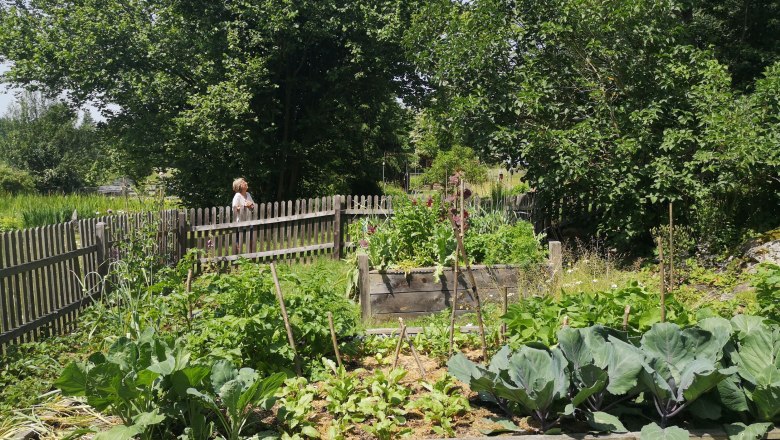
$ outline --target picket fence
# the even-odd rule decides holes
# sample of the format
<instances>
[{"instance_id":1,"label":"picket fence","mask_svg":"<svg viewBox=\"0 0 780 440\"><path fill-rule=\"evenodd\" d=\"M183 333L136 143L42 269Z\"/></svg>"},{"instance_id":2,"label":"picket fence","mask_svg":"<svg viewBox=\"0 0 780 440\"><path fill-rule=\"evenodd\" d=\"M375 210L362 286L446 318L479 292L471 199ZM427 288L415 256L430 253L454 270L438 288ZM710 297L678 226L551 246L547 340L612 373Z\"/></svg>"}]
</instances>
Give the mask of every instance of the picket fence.
<instances>
[{"instance_id":1,"label":"picket fence","mask_svg":"<svg viewBox=\"0 0 780 440\"><path fill-rule=\"evenodd\" d=\"M188 249L199 249L199 265L228 265L242 257L261 262L283 261L308 263L318 258L341 258L349 247L353 246L353 238L349 233L351 225L368 216L390 217L393 213L393 202L390 196L336 196L281 202L260 203L251 211L240 217L229 207L217 207L117 215L75 220L67 223L2 233L0 237L0 350L5 351L9 344L34 341L49 335L65 333L73 326L81 310L106 293L121 280L113 278L111 266L122 260L129 250L123 243L130 243L134 236L154 237L156 256L164 264L176 264ZM500 202L502 208L512 210L528 220L533 206L533 197L529 194L507 198ZM473 198L471 206L494 207L490 199Z\"/></svg>"}]
</instances>

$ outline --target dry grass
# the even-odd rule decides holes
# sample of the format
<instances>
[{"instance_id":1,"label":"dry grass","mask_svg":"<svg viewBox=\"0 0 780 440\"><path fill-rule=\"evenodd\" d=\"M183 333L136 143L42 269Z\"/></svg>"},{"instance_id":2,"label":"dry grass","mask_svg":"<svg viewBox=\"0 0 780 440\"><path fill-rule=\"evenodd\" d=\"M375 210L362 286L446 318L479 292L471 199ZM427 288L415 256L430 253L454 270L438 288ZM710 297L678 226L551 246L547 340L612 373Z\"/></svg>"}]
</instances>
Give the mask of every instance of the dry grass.
<instances>
[{"instance_id":1,"label":"dry grass","mask_svg":"<svg viewBox=\"0 0 780 440\"><path fill-rule=\"evenodd\" d=\"M88 405L78 400L63 397L59 392L53 392L43 397L49 399L44 402L23 410L14 411L10 417L0 421L0 439L10 439L23 433L32 431L41 439L64 439L75 430L89 430L100 431L118 423L118 419L101 414Z\"/></svg>"}]
</instances>

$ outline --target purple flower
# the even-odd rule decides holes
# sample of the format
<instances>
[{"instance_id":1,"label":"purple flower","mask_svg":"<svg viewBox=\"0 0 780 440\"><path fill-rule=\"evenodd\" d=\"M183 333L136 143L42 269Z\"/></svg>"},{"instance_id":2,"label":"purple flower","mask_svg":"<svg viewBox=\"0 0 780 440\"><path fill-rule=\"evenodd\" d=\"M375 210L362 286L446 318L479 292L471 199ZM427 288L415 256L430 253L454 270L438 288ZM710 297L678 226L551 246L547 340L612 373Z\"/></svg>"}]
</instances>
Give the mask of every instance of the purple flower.
<instances>
[{"instance_id":1,"label":"purple flower","mask_svg":"<svg viewBox=\"0 0 780 440\"><path fill-rule=\"evenodd\" d=\"M433 203L433 200L431 196L429 196L426 202L427 207L431 207Z\"/></svg>"},{"instance_id":2,"label":"purple flower","mask_svg":"<svg viewBox=\"0 0 780 440\"><path fill-rule=\"evenodd\" d=\"M463 195L464 199L468 199L472 194L472 191L470 189L466 188L463 193Z\"/></svg>"},{"instance_id":3,"label":"purple flower","mask_svg":"<svg viewBox=\"0 0 780 440\"><path fill-rule=\"evenodd\" d=\"M376 231L376 226L374 225L368 225L367 232L368 235L371 235L375 233Z\"/></svg>"},{"instance_id":4,"label":"purple flower","mask_svg":"<svg viewBox=\"0 0 780 440\"><path fill-rule=\"evenodd\" d=\"M368 248L369 244L367 240L363 239L359 241L359 245L363 248Z\"/></svg>"}]
</instances>

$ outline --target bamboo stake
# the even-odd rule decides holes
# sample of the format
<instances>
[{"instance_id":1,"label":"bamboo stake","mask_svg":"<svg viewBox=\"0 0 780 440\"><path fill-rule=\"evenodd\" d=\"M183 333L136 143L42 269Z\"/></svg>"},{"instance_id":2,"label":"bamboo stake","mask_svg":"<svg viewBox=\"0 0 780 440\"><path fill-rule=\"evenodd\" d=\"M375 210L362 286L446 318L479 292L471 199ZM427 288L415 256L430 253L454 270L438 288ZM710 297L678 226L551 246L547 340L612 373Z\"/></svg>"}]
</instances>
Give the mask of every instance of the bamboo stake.
<instances>
[{"instance_id":1,"label":"bamboo stake","mask_svg":"<svg viewBox=\"0 0 780 440\"><path fill-rule=\"evenodd\" d=\"M395 369L397 366L403 341L405 337L406 333L406 327L401 319L401 325L398 342L396 347L395 356L392 369Z\"/></svg>"},{"instance_id":2,"label":"bamboo stake","mask_svg":"<svg viewBox=\"0 0 780 440\"><path fill-rule=\"evenodd\" d=\"M471 285L471 295L476 303L476 309L482 347L483 360L487 361L487 346L485 336L484 325L481 307L481 301L479 296L475 278L473 274L463 242L463 237L456 232L457 244L466 267ZM459 230L452 215L450 219L455 232ZM461 214L461 224L463 224L462 217L462 211Z\"/></svg>"},{"instance_id":3,"label":"bamboo stake","mask_svg":"<svg viewBox=\"0 0 780 440\"><path fill-rule=\"evenodd\" d=\"M425 378L426 374L425 370L422 364L418 354L411 339L404 333L404 338L407 342L410 348L417 365L420 371L421 377L423 379ZM403 318L399 317L399 321L404 330L406 327L403 321Z\"/></svg>"},{"instance_id":4,"label":"bamboo stake","mask_svg":"<svg viewBox=\"0 0 780 440\"><path fill-rule=\"evenodd\" d=\"M459 263L459 254L456 248L454 263L454 272L453 270L454 277L453 284L452 307L449 332L449 357L452 357L454 349L454 330L456 317L458 294Z\"/></svg>"},{"instance_id":5,"label":"bamboo stake","mask_svg":"<svg viewBox=\"0 0 780 440\"><path fill-rule=\"evenodd\" d=\"M630 304L626 304L624 311L623 324L623 331L627 331L629 316L631 308Z\"/></svg>"},{"instance_id":6,"label":"bamboo stake","mask_svg":"<svg viewBox=\"0 0 780 440\"><path fill-rule=\"evenodd\" d=\"M660 277L661 281L660 285L661 297L660 305L661 309L661 322L665 322L666 312L665 303L665 299L666 293L664 264L663 247L663 239L659 237L658 242L659 255L660 263Z\"/></svg>"},{"instance_id":7,"label":"bamboo stake","mask_svg":"<svg viewBox=\"0 0 780 440\"><path fill-rule=\"evenodd\" d=\"M186 291L188 294L191 290L191 286L193 275L193 270L189 268L185 286Z\"/></svg>"},{"instance_id":8,"label":"bamboo stake","mask_svg":"<svg viewBox=\"0 0 780 440\"><path fill-rule=\"evenodd\" d=\"M337 361L338 366L342 368L342 363L340 353L338 346L336 334L334 325L333 320L332 312L328 311L328 317L329 325L333 346Z\"/></svg>"},{"instance_id":9,"label":"bamboo stake","mask_svg":"<svg viewBox=\"0 0 780 440\"><path fill-rule=\"evenodd\" d=\"M288 342L292 349L294 354L294 362L297 376L301 376L302 372L297 350L285 305L283 299L283 297L274 261L270 265L277 296L279 302L282 315L287 334Z\"/></svg>"},{"instance_id":10,"label":"bamboo stake","mask_svg":"<svg viewBox=\"0 0 780 440\"><path fill-rule=\"evenodd\" d=\"M674 256L673 233L673 206L671 201L668 206L669 212L669 249L668 253L669 257L669 290L671 291L675 288L674 273Z\"/></svg>"},{"instance_id":11,"label":"bamboo stake","mask_svg":"<svg viewBox=\"0 0 780 440\"><path fill-rule=\"evenodd\" d=\"M508 289L505 285L502 289L502 314L506 316L508 309ZM507 323L503 322L500 328L500 339L502 343L506 343Z\"/></svg>"},{"instance_id":12,"label":"bamboo stake","mask_svg":"<svg viewBox=\"0 0 780 440\"><path fill-rule=\"evenodd\" d=\"M188 329L192 330L191 329L191 325L193 318L193 309L192 298L187 295L187 305L188 321L187 319ZM193 270L189 268L187 278L185 285L185 290L187 294L191 293L191 286L193 275Z\"/></svg>"}]
</instances>

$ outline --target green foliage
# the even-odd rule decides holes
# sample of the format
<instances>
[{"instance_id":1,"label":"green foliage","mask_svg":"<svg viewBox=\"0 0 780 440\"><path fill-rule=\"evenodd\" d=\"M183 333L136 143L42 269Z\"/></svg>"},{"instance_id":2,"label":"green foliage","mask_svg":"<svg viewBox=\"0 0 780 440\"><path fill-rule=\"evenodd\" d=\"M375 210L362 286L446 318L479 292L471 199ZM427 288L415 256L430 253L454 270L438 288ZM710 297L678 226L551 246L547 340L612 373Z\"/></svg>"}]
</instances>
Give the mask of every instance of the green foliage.
<instances>
[{"instance_id":1,"label":"green foliage","mask_svg":"<svg viewBox=\"0 0 780 440\"><path fill-rule=\"evenodd\" d=\"M93 121L87 114L79 124L77 112L70 109L64 104L49 101L37 94L26 93L17 106L13 106L8 116L0 121L0 155L11 167L22 170L24 174L5 172L7 178L1 180L8 184L15 184L16 188L4 189L10 192L21 192L29 190L29 179L33 181L36 189L41 192L54 191L72 192L86 185L93 186L107 177L111 166L110 153L102 144Z\"/></svg>"},{"instance_id":2,"label":"green foliage","mask_svg":"<svg viewBox=\"0 0 780 440\"><path fill-rule=\"evenodd\" d=\"M294 355L283 331L284 326L269 268L246 262L239 264L239 269L230 274L205 274L192 288L202 299L199 318L192 323L192 331L186 336L188 345L198 356L212 356L225 357L265 372L282 371L292 372ZM321 262L308 269L308 274L291 273L285 266L279 266L279 275L282 281L285 303L299 355L308 375L321 357L333 355L327 318L327 311L333 312L335 329L340 337L347 338L357 333L359 318L357 307L345 297L331 265Z\"/></svg>"},{"instance_id":3,"label":"green foliage","mask_svg":"<svg viewBox=\"0 0 780 440\"><path fill-rule=\"evenodd\" d=\"M446 151L439 151L434 159L430 168L426 170L423 176L423 183L431 185L437 183L443 187L447 185L448 178L456 172L461 171L468 182L472 184L478 184L484 182L487 178L487 167L480 162L475 152L471 148L460 146L454 146Z\"/></svg>"},{"instance_id":4,"label":"green foliage","mask_svg":"<svg viewBox=\"0 0 780 440\"><path fill-rule=\"evenodd\" d=\"M21 193L29 193L35 191L34 181L32 177L28 172L16 169L4 163L0 162L0 193L5 193L13 195Z\"/></svg>"},{"instance_id":5,"label":"green foliage","mask_svg":"<svg viewBox=\"0 0 780 440\"><path fill-rule=\"evenodd\" d=\"M0 218L7 220L10 229L29 228L65 222L70 221L75 210L79 218L91 218L115 213L119 214L129 212L154 211L160 208L158 201L145 198L116 198L97 195L70 194L66 195L49 195L27 194L12 195L0 193ZM165 208L174 208L174 205L166 201Z\"/></svg>"},{"instance_id":6,"label":"green foliage","mask_svg":"<svg viewBox=\"0 0 780 440\"><path fill-rule=\"evenodd\" d=\"M625 287L590 293L568 293L564 290L559 297L549 296L534 296L510 305L503 319L507 324L511 343L515 345L526 342L538 341L548 345L555 343L557 330L566 315L569 319L569 325L573 327L585 327L596 324L617 328L622 325L626 305L631 306L627 329L630 335L634 336L643 333L661 320L660 311L660 296L635 281ZM666 320L683 325L689 325L695 321L694 313L676 301L672 295L666 294Z\"/></svg>"},{"instance_id":7,"label":"green foliage","mask_svg":"<svg viewBox=\"0 0 780 440\"><path fill-rule=\"evenodd\" d=\"M778 216L778 126L777 102L780 67L769 64L750 95L733 92L727 70L715 60L711 52L696 48L683 18L691 11L683 2L613 0L586 4L573 0L557 0L508 2L488 0L453 2L444 0L428 2L415 16L406 38L407 47L432 90L425 113L427 136L446 144L478 145L480 158L528 164L525 179L537 190L536 205L553 218L598 233L623 246L649 242L649 229L663 223L665 203L675 200L677 223L693 227L697 241L715 253L734 243L747 228L772 227Z\"/></svg>"},{"instance_id":8,"label":"green foliage","mask_svg":"<svg viewBox=\"0 0 780 440\"><path fill-rule=\"evenodd\" d=\"M312 401L319 396L316 386L309 384L306 378L298 377L300 378L290 378L286 380L284 385L279 392L280 397L278 401L279 405L279 409L277 413L277 419L282 429L282 440L288 440L307 438L319 438L319 433L316 429L315 424L311 421L312 413Z\"/></svg>"},{"instance_id":9,"label":"green foliage","mask_svg":"<svg viewBox=\"0 0 780 440\"><path fill-rule=\"evenodd\" d=\"M405 142L408 113L396 100L410 84L413 72L399 43L413 6L402 1L359 2L311 1L281 4L271 0L216 5L209 0L186 5L168 0L154 3L92 2L56 5L45 2L3 5L0 9L0 53L13 64L4 79L17 85L40 86L53 94L65 93L76 105L94 99L104 111L107 132L121 149L122 166L135 175L146 175L151 167L175 167L174 189L189 206L212 206L229 201L231 179L241 174L260 189L255 199L289 199L302 194L318 195L376 187L384 152L399 152ZM110 102L121 109L106 108Z\"/></svg>"},{"instance_id":10,"label":"green foliage","mask_svg":"<svg viewBox=\"0 0 780 440\"><path fill-rule=\"evenodd\" d=\"M453 424L453 418L462 415L471 409L467 399L461 392L451 376L445 375L435 383L423 382L422 385L429 393L424 395L410 403L408 407L411 409L416 409L423 413L424 419L432 424L431 428L433 432L440 436L449 438L455 436L455 432Z\"/></svg>"},{"instance_id":11,"label":"green foliage","mask_svg":"<svg viewBox=\"0 0 780 440\"><path fill-rule=\"evenodd\" d=\"M207 408L211 409L218 417L223 432L229 440L238 440L251 414L251 410L254 406L261 405L268 410L273 403L273 396L284 381L285 377L284 373L277 373L263 379L253 370L249 368L236 369L230 362L222 360L214 363L211 369L210 379L207 383L206 391L202 391L194 387L187 387L186 394L193 396Z\"/></svg>"},{"instance_id":12,"label":"green foliage","mask_svg":"<svg viewBox=\"0 0 780 440\"><path fill-rule=\"evenodd\" d=\"M756 290L756 296L761 314L776 321L780 321L780 266L767 263L758 266L758 271L754 283Z\"/></svg>"},{"instance_id":13,"label":"green foliage","mask_svg":"<svg viewBox=\"0 0 780 440\"><path fill-rule=\"evenodd\" d=\"M199 409L188 405L187 388L201 386L210 369L190 363L190 355L179 342L175 342L170 338L157 337L153 331L145 331L136 342L122 337L111 346L106 354L99 352L92 354L85 363L75 362L67 366L54 384L64 395L85 397L88 404L100 411L106 411L120 418L124 427L114 427L107 435L120 432L130 432L129 438L139 435L145 439L178 434L182 421L194 430L198 427L203 431L195 438L206 439L211 433L206 423L205 416Z\"/></svg>"},{"instance_id":14,"label":"green foliage","mask_svg":"<svg viewBox=\"0 0 780 440\"><path fill-rule=\"evenodd\" d=\"M480 393L480 398L496 404L510 416L521 413L530 415L541 425L541 431L545 432L557 424L568 399L569 382L566 369L566 360L559 348L548 351L523 346L515 353L506 345L494 355L487 368L469 361L463 354L458 353L449 360L448 365L449 373L468 385L474 391Z\"/></svg>"},{"instance_id":15,"label":"green foliage","mask_svg":"<svg viewBox=\"0 0 780 440\"><path fill-rule=\"evenodd\" d=\"M515 264L526 267L543 262L544 254L540 246L540 236L535 235L533 225L529 222L517 220L513 222L506 217L510 214L499 212L489 212L483 211L480 215L469 218L469 230L464 239L464 245L470 258L474 261L484 264Z\"/></svg>"},{"instance_id":16,"label":"green foliage","mask_svg":"<svg viewBox=\"0 0 780 440\"><path fill-rule=\"evenodd\" d=\"M735 412L750 414L756 421L780 423L780 327L766 325L762 317L740 315L733 318L731 322L736 339L735 348L727 353L736 367L739 378L722 383L718 389L724 406Z\"/></svg>"}]
</instances>

